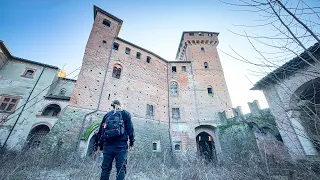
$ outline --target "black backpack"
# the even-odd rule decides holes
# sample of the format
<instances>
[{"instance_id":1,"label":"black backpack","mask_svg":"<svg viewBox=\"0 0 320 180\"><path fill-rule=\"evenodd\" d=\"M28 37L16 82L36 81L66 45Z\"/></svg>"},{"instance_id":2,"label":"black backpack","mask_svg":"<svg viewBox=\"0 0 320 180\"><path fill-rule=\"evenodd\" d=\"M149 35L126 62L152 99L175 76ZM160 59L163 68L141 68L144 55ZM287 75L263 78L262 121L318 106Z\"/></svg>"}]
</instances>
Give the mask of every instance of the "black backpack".
<instances>
[{"instance_id":1,"label":"black backpack","mask_svg":"<svg viewBox=\"0 0 320 180\"><path fill-rule=\"evenodd\" d=\"M102 134L103 140L107 140L114 139L121 136L125 134L125 129L124 122L121 111L116 111L116 112L109 115L104 118L104 122L102 125Z\"/></svg>"}]
</instances>

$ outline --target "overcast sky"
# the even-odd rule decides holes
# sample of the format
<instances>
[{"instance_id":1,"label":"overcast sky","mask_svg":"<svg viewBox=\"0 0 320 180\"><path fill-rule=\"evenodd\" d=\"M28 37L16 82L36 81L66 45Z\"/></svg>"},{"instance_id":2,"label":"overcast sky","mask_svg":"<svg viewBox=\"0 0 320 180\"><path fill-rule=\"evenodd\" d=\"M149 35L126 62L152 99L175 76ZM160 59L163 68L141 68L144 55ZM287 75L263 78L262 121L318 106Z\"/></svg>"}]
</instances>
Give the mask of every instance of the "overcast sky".
<instances>
[{"instance_id":1,"label":"overcast sky","mask_svg":"<svg viewBox=\"0 0 320 180\"><path fill-rule=\"evenodd\" d=\"M233 107L242 106L245 113L249 112L247 103L256 99L260 101L260 105L264 108L268 106L262 92L249 90L255 82L263 76L252 76L252 71L258 70L255 66L241 62L228 56L222 52L234 54L230 47L243 56L255 61L258 54L250 46L247 39L230 32L245 32L255 34L268 33L268 28L257 29L235 26L237 24L252 24L256 17L237 11L232 11L233 7L222 3L217 0L190 1L186 0L153 0L149 1L133 0L122 1L100 0L81 1L77 0L35 0L7 1L2 0L0 8L1 23L0 28L0 39L4 41L10 50L15 56L57 66L61 68L66 64L64 68L68 74L81 65L84 51L93 23L93 6L94 4L124 21L119 36L126 40L153 52L168 60L174 60L180 40L183 31L211 31L220 33L218 49ZM68 78L74 78L77 74L71 74Z\"/></svg>"}]
</instances>

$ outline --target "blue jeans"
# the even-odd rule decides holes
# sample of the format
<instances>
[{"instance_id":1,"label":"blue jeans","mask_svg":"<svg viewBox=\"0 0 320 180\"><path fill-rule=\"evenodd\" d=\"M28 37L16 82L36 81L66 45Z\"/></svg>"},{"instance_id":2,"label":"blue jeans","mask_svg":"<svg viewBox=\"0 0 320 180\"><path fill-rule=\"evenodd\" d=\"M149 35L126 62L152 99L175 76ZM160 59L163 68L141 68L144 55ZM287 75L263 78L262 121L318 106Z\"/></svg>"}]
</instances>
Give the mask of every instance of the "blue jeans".
<instances>
[{"instance_id":1,"label":"blue jeans","mask_svg":"<svg viewBox=\"0 0 320 180\"><path fill-rule=\"evenodd\" d=\"M110 173L112 168L112 164L114 159L116 160L116 165L117 171L116 180L124 180L125 177L127 160L126 161L127 151L127 146L104 146L103 149L103 160L101 168L102 168L101 176L100 180L109 180Z\"/></svg>"}]
</instances>

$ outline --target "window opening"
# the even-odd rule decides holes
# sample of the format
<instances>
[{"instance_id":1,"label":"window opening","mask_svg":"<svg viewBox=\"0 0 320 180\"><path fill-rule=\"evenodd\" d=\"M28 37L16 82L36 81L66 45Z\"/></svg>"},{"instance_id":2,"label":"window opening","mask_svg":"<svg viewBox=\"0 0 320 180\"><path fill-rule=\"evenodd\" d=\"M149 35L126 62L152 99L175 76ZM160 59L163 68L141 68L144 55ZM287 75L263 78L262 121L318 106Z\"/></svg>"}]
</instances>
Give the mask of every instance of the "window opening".
<instances>
[{"instance_id":1,"label":"window opening","mask_svg":"<svg viewBox=\"0 0 320 180\"><path fill-rule=\"evenodd\" d=\"M141 53L137 52L136 57L137 59L141 59Z\"/></svg>"},{"instance_id":2,"label":"window opening","mask_svg":"<svg viewBox=\"0 0 320 180\"><path fill-rule=\"evenodd\" d=\"M176 67L177 66L172 66L172 72L177 72Z\"/></svg>"},{"instance_id":3,"label":"window opening","mask_svg":"<svg viewBox=\"0 0 320 180\"><path fill-rule=\"evenodd\" d=\"M120 68L115 67L114 66L113 71L112 77L119 79L120 79L121 73L121 68L119 67Z\"/></svg>"},{"instance_id":4,"label":"window opening","mask_svg":"<svg viewBox=\"0 0 320 180\"><path fill-rule=\"evenodd\" d=\"M156 151L157 149L157 143L153 143L152 150Z\"/></svg>"},{"instance_id":5,"label":"window opening","mask_svg":"<svg viewBox=\"0 0 320 180\"><path fill-rule=\"evenodd\" d=\"M189 36L194 36L194 33L189 33Z\"/></svg>"},{"instance_id":6,"label":"window opening","mask_svg":"<svg viewBox=\"0 0 320 180\"><path fill-rule=\"evenodd\" d=\"M151 57L147 56L146 62L149 63L151 62Z\"/></svg>"},{"instance_id":7,"label":"window opening","mask_svg":"<svg viewBox=\"0 0 320 180\"><path fill-rule=\"evenodd\" d=\"M55 104L51 104L49 105L43 110L42 115L43 116L58 116L59 112L60 114L61 109L59 105Z\"/></svg>"},{"instance_id":8,"label":"window opening","mask_svg":"<svg viewBox=\"0 0 320 180\"><path fill-rule=\"evenodd\" d=\"M206 69L210 68L209 67L207 62L204 62L204 68Z\"/></svg>"},{"instance_id":9,"label":"window opening","mask_svg":"<svg viewBox=\"0 0 320 180\"><path fill-rule=\"evenodd\" d=\"M19 99L15 97L3 96L0 101L0 111L2 111L11 112L15 110L16 106L18 103L18 101Z\"/></svg>"},{"instance_id":10,"label":"window opening","mask_svg":"<svg viewBox=\"0 0 320 180\"><path fill-rule=\"evenodd\" d=\"M186 66L182 66L182 72L186 72Z\"/></svg>"},{"instance_id":11,"label":"window opening","mask_svg":"<svg viewBox=\"0 0 320 180\"><path fill-rule=\"evenodd\" d=\"M205 53L205 50L202 46L201 49L202 53Z\"/></svg>"},{"instance_id":12,"label":"window opening","mask_svg":"<svg viewBox=\"0 0 320 180\"><path fill-rule=\"evenodd\" d=\"M172 118L175 120L179 120L180 118L180 112L179 108L172 108Z\"/></svg>"},{"instance_id":13,"label":"window opening","mask_svg":"<svg viewBox=\"0 0 320 180\"><path fill-rule=\"evenodd\" d=\"M197 33L200 35L198 36L203 36L205 35L201 32Z\"/></svg>"},{"instance_id":14,"label":"window opening","mask_svg":"<svg viewBox=\"0 0 320 180\"><path fill-rule=\"evenodd\" d=\"M207 88L208 94L213 94L213 91L211 87L209 87Z\"/></svg>"},{"instance_id":15,"label":"window opening","mask_svg":"<svg viewBox=\"0 0 320 180\"><path fill-rule=\"evenodd\" d=\"M26 75L25 73L25 77L32 78L33 76L34 71L32 70L27 70Z\"/></svg>"},{"instance_id":16,"label":"window opening","mask_svg":"<svg viewBox=\"0 0 320 180\"><path fill-rule=\"evenodd\" d=\"M208 36L211 36L209 37L213 36L212 33L209 33Z\"/></svg>"},{"instance_id":17,"label":"window opening","mask_svg":"<svg viewBox=\"0 0 320 180\"><path fill-rule=\"evenodd\" d=\"M108 96L108 100L110 100L110 93Z\"/></svg>"},{"instance_id":18,"label":"window opening","mask_svg":"<svg viewBox=\"0 0 320 180\"><path fill-rule=\"evenodd\" d=\"M170 88L171 94L170 92L171 96L178 96L178 86L177 82L171 82Z\"/></svg>"},{"instance_id":19,"label":"window opening","mask_svg":"<svg viewBox=\"0 0 320 180\"><path fill-rule=\"evenodd\" d=\"M126 48L125 50L125 54L129 55L131 50L130 48Z\"/></svg>"},{"instance_id":20,"label":"window opening","mask_svg":"<svg viewBox=\"0 0 320 180\"><path fill-rule=\"evenodd\" d=\"M40 125L35 127L34 127L30 132L27 138L28 145L30 148L34 148L39 147L40 143L44 140L44 137L48 134L50 130L48 126L44 125Z\"/></svg>"},{"instance_id":21,"label":"window opening","mask_svg":"<svg viewBox=\"0 0 320 180\"><path fill-rule=\"evenodd\" d=\"M103 25L108 26L106 27L110 27L111 22L107 20L103 20Z\"/></svg>"},{"instance_id":22,"label":"window opening","mask_svg":"<svg viewBox=\"0 0 320 180\"><path fill-rule=\"evenodd\" d=\"M178 151L181 150L181 142L175 142L174 149L174 150Z\"/></svg>"},{"instance_id":23,"label":"window opening","mask_svg":"<svg viewBox=\"0 0 320 180\"><path fill-rule=\"evenodd\" d=\"M154 117L154 106L149 104L147 104L147 116L150 117Z\"/></svg>"},{"instance_id":24,"label":"window opening","mask_svg":"<svg viewBox=\"0 0 320 180\"><path fill-rule=\"evenodd\" d=\"M119 44L118 43L114 43L113 45L113 49L116 50L120 49L119 48Z\"/></svg>"}]
</instances>

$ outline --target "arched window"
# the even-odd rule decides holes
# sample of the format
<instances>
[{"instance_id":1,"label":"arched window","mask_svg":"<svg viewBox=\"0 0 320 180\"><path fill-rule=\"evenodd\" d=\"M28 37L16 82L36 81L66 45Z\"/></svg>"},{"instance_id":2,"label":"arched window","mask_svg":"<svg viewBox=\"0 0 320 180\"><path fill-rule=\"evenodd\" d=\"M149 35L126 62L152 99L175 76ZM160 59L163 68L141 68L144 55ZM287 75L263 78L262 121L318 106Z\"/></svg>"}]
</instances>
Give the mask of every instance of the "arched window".
<instances>
[{"instance_id":1,"label":"arched window","mask_svg":"<svg viewBox=\"0 0 320 180\"><path fill-rule=\"evenodd\" d=\"M112 77L119 79L120 79L121 75L121 71L122 69L120 65L115 65L117 66L114 66L113 70Z\"/></svg>"},{"instance_id":2,"label":"arched window","mask_svg":"<svg viewBox=\"0 0 320 180\"><path fill-rule=\"evenodd\" d=\"M58 116L59 112L60 114L61 109L59 105L55 104L51 104L49 105L43 110L42 115L43 116Z\"/></svg>"},{"instance_id":3,"label":"arched window","mask_svg":"<svg viewBox=\"0 0 320 180\"><path fill-rule=\"evenodd\" d=\"M178 86L177 82L171 82L170 88L171 94L170 92L171 96L178 96Z\"/></svg>"},{"instance_id":4,"label":"arched window","mask_svg":"<svg viewBox=\"0 0 320 180\"><path fill-rule=\"evenodd\" d=\"M202 46L201 49L202 53L205 53L205 50Z\"/></svg>"},{"instance_id":5,"label":"arched window","mask_svg":"<svg viewBox=\"0 0 320 180\"><path fill-rule=\"evenodd\" d=\"M103 19L103 25L108 26L106 27L110 27L111 22L105 19L104 21Z\"/></svg>"},{"instance_id":6,"label":"arched window","mask_svg":"<svg viewBox=\"0 0 320 180\"><path fill-rule=\"evenodd\" d=\"M35 127L30 131L30 132L27 138L28 147L33 148L38 147L46 135L49 133L50 129L47 125L39 125Z\"/></svg>"},{"instance_id":7,"label":"arched window","mask_svg":"<svg viewBox=\"0 0 320 180\"><path fill-rule=\"evenodd\" d=\"M204 62L204 67L205 69L209 69L209 66L207 62Z\"/></svg>"}]
</instances>

